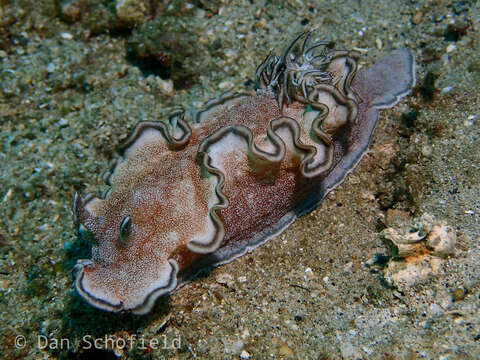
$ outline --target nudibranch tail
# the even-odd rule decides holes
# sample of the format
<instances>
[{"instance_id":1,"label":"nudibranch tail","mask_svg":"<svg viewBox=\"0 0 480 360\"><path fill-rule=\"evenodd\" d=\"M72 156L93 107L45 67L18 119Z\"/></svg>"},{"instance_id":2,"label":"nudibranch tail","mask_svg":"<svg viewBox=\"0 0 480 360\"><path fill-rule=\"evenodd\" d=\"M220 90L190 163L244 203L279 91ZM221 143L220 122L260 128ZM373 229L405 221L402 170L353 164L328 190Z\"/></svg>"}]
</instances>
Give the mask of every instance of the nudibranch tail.
<instances>
[{"instance_id":1,"label":"nudibranch tail","mask_svg":"<svg viewBox=\"0 0 480 360\"><path fill-rule=\"evenodd\" d=\"M358 52L350 51L333 51L329 42L313 40L311 31L297 35L280 56L270 53L257 69L256 76L260 89L255 93L225 94L208 102L203 110L190 112L175 110L166 121L138 123L133 132L118 149L118 158L112 162L103 177L110 188L101 198L74 196L73 209L75 224L92 238L92 259L78 261L76 283L79 294L95 307L113 312L126 311L142 314L150 311L157 297L168 293L191 278L202 267L226 263L255 248L285 229L295 218L314 209L331 189L338 185L353 170L367 150L378 116L378 108L392 105L408 92L414 81L414 58L408 51L400 49L371 68L357 71Z\"/></svg>"},{"instance_id":2,"label":"nudibranch tail","mask_svg":"<svg viewBox=\"0 0 480 360\"><path fill-rule=\"evenodd\" d=\"M370 106L379 109L392 107L405 96L410 93L416 82L416 65L414 55L406 49L399 49L391 52L388 56L384 57L373 66L358 72L353 82L353 86L357 91L362 100L368 102Z\"/></svg>"}]
</instances>

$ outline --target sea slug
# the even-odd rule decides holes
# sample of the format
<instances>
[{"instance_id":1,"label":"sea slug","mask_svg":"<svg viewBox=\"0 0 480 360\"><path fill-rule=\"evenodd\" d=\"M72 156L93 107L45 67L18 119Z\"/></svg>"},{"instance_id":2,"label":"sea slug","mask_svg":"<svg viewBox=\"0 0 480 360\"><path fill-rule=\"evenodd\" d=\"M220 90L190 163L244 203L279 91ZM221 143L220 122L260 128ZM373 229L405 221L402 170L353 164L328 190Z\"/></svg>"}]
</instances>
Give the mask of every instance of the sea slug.
<instances>
[{"instance_id":1,"label":"sea slug","mask_svg":"<svg viewBox=\"0 0 480 360\"><path fill-rule=\"evenodd\" d=\"M148 313L159 296L169 293L192 277L202 268L227 263L264 243L287 228L297 217L310 211L352 171L366 152L378 118L378 109L392 106L409 92L415 81L415 59L407 49L395 50L372 67L357 71L358 52L352 51L334 51L328 42L312 42L312 32L306 32L297 36L279 57L271 53L256 70L258 89L255 93L228 94L208 102L203 110L187 116L185 112L175 111L167 121L140 122L127 140L119 147L118 156L104 176L111 189L100 198L75 195L73 206L74 218L79 234L93 239L92 260L79 260L76 266L76 289L94 307L114 312L129 311L138 314Z\"/></svg>"}]
</instances>

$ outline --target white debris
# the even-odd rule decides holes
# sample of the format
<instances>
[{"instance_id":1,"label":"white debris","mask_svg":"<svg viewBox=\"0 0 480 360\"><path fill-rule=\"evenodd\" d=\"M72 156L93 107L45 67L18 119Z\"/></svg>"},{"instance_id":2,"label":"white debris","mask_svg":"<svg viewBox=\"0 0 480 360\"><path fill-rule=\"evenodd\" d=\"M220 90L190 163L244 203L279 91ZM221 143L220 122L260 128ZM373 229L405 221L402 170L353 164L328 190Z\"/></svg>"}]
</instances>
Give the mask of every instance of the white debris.
<instances>
[{"instance_id":1,"label":"white debris","mask_svg":"<svg viewBox=\"0 0 480 360\"><path fill-rule=\"evenodd\" d=\"M63 39L70 40L72 40L73 39L73 35L71 33L67 32L61 32L60 35Z\"/></svg>"}]
</instances>

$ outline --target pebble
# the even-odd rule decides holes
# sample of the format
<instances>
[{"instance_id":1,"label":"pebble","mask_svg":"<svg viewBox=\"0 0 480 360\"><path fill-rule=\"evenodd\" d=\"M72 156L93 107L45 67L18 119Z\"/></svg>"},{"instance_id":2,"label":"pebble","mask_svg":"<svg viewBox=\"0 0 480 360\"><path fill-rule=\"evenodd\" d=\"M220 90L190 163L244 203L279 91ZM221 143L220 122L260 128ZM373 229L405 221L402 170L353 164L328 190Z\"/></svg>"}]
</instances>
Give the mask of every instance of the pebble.
<instances>
[{"instance_id":1,"label":"pebble","mask_svg":"<svg viewBox=\"0 0 480 360\"><path fill-rule=\"evenodd\" d=\"M173 95L174 91L174 85L172 80L170 79L166 80L160 79L162 78L157 77L157 85L161 93L167 95Z\"/></svg>"},{"instance_id":2,"label":"pebble","mask_svg":"<svg viewBox=\"0 0 480 360\"><path fill-rule=\"evenodd\" d=\"M417 25L421 23L423 19L423 12L419 10L417 10L414 14L411 21L415 25Z\"/></svg>"},{"instance_id":3,"label":"pebble","mask_svg":"<svg viewBox=\"0 0 480 360\"><path fill-rule=\"evenodd\" d=\"M236 54L238 53L232 49L226 49L224 52L225 56L228 57L232 58L239 55Z\"/></svg>"},{"instance_id":4,"label":"pebble","mask_svg":"<svg viewBox=\"0 0 480 360\"><path fill-rule=\"evenodd\" d=\"M279 347L278 353L282 356L292 356L294 353L292 349L285 344L283 344Z\"/></svg>"},{"instance_id":5,"label":"pebble","mask_svg":"<svg viewBox=\"0 0 480 360\"><path fill-rule=\"evenodd\" d=\"M1 279L0 282L0 290L2 291L6 291L8 288L8 281L4 279Z\"/></svg>"},{"instance_id":6,"label":"pebble","mask_svg":"<svg viewBox=\"0 0 480 360\"><path fill-rule=\"evenodd\" d=\"M289 320L285 320L285 325L289 328L294 331L298 331L299 329L299 327L294 323L293 323Z\"/></svg>"},{"instance_id":7,"label":"pebble","mask_svg":"<svg viewBox=\"0 0 480 360\"><path fill-rule=\"evenodd\" d=\"M453 298L452 297L450 294L444 294L446 295L442 296L440 303L440 305L442 308L443 309L447 310L447 311L451 309L453 304L452 301Z\"/></svg>"},{"instance_id":8,"label":"pebble","mask_svg":"<svg viewBox=\"0 0 480 360\"><path fill-rule=\"evenodd\" d=\"M122 21L126 23L131 24L138 23L138 24L142 23L148 12L147 2L143 0L117 0L115 5L116 13L117 17Z\"/></svg>"},{"instance_id":9,"label":"pebble","mask_svg":"<svg viewBox=\"0 0 480 360\"><path fill-rule=\"evenodd\" d=\"M422 155L426 157L430 157L433 153L433 150L431 146L427 144L424 144L421 149Z\"/></svg>"},{"instance_id":10,"label":"pebble","mask_svg":"<svg viewBox=\"0 0 480 360\"><path fill-rule=\"evenodd\" d=\"M447 54L448 53L452 52L456 49L456 45L454 44L449 44L446 49Z\"/></svg>"},{"instance_id":11,"label":"pebble","mask_svg":"<svg viewBox=\"0 0 480 360\"><path fill-rule=\"evenodd\" d=\"M353 269L353 264L354 266L353 262L349 262L345 264L343 270L345 274L351 274Z\"/></svg>"},{"instance_id":12,"label":"pebble","mask_svg":"<svg viewBox=\"0 0 480 360\"><path fill-rule=\"evenodd\" d=\"M240 355L240 358L243 359L249 359L251 356L247 351L243 350Z\"/></svg>"},{"instance_id":13,"label":"pebble","mask_svg":"<svg viewBox=\"0 0 480 360\"><path fill-rule=\"evenodd\" d=\"M450 255L454 252L456 241L456 235L454 229L444 224L435 224L432 228L426 239L426 247L432 250L433 255L444 258Z\"/></svg>"},{"instance_id":14,"label":"pebble","mask_svg":"<svg viewBox=\"0 0 480 360\"><path fill-rule=\"evenodd\" d=\"M243 283L247 282L247 277L245 276L239 276L237 279L237 280L239 283Z\"/></svg>"},{"instance_id":15,"label":"pebble","mask_svg":"<svg viewBox=\"0 0 480 360\"><path fill-rule=\"evenodd\" d=\"M230 89L235 85L232 82L227 80L228 81L224 81L222 82L217 86L222 90L226 90Z\"/></svg>"},{"instance_id":16,"label":"pebble","mask_svg":"<svg viewBox=\"0 0 480 360\"><path fill-rule=\"evenodd\" d=\"M438 304L434 303L430 305L429 310L431 315L435 317L440 316L442 315L444 311L443 310Z\"/></svg>"},{"instance_id":17,"label":"pebble","mask_svg":"<svg viewBox=\"0 0 480 360\"><path fill-rule=\"evenodd\" d=\"M216 282L220 284L225 285L228 287L232 287L234 284L234 279L232 275L227 273L225 273L217 275L216 280Z\"/></svg>"},{"instance_id":18,"label":"pebble","mask_svg":"<svg viewBox=\"0 0 480 360\"><path fill-rule=\"evenodd\" d=\"M450 92L453 88L453 86L448 86L441 89L441 94L446 94Z\"/></svg>"},{"instance_id":19,"label":"pebble","mask_svg":"<svg viewBox=\"0 0 480 360\"><path fill-rule=\"evenodd\" d=\"M305 273L307 278L312 279L315 277L315 276L312 269L309 267L305 269Z\"/></svg>"},{"instance_id":20,"label":"pebble","mask_svg":"<svg viewBox=\"0 0 480 360\"><path fill-rule=\"evenodd\" d=\"M70 40L74 39L73 38L73 35L67 32L61 32L60 35L63 39Z\"/></svg>"},{"instance_id":21,"label":"pebble","mask_svg":"<svg viewBox=\"0 0 480 360\"><path fill-rule=\"evenodd\" d=\"M55 65L51 62L47 64L46 68L45 68L47 72L51 73L55 71Z\"/></svg>"},{"instance_id":22,"label":"pebble","mask_svg":"<svg viewBox=\"0 0 480 360\"><path fill-rule=\"evenodd\" d=\"M419 327L420 326L425 329L429 329L431 327L431 323L428 321L423 321L419 323Z\"/></svg>"},{"instance_id":23,"label":"pebble","mask_svg":"<svg viewBox=\"0 0 480 360\"><path fill-rule=\"evenodd\" d=\"M455 302L456 301L460 301L464 299L467 293L467 291L462 287L461 287L454 289L452 292L452 296Z\"/></svg>"},{"instance_id":24,"label":"pebble","mask_svg":"<svg viewBox=\"0 0 480 360\"><path fill-rule=\"evenodd\" d=\"M363 345L362 349L366 354L370 356L374 354L374 350L368 347L364 346Z\"/></svg>"}]
</instances>

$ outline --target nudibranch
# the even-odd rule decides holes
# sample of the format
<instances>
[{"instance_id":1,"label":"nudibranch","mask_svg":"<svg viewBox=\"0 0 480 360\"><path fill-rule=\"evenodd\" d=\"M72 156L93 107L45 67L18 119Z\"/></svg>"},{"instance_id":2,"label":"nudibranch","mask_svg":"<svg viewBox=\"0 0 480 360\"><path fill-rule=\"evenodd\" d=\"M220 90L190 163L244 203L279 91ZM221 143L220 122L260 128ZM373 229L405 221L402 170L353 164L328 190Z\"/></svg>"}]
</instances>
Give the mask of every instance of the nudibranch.
<instances>
[{"instance_id":1,"label":"nudibranch","mask_svg":"<svg viewBox=\"0 0 480 360\"><path fill-rule=\"evenodd\" d=\"M188 281L202 268L227 263L264 243L284 230L298 217L314 209L331 189L340 184L355 167L366 152L378 118L378 109L392 106L408 93L415 81L415 58L407 49L395 50L372 67L358 70L359 53L355 51L334 51L328 42L312 42L312 32L306 32L297 36L279 57L271 54L256 68L257 91L251 93L227 94L208 102L203 110L195 112L175 111L166 121L138 123L133 132L118 149L118 157L103 176L110 188L101 198L75 196L73 205L74 219L81 235L93 239L92 260L79 260L76 266L76 287L80 295L95 307L113 312L130 311L137 314L148 313L159 296L166 294Z\"/></svg>"}]
</instances>

